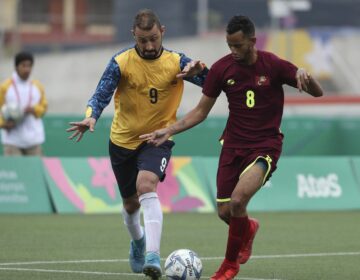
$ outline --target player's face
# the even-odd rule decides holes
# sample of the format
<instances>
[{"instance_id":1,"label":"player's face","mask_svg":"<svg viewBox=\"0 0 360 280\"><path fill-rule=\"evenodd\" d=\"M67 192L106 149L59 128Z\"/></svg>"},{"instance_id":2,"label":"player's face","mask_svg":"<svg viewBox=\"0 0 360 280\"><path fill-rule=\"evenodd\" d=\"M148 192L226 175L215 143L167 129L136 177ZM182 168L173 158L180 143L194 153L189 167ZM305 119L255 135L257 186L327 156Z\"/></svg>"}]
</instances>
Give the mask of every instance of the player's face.
<instances>
[{"instance_id":1,"label":"player's face","mask_svg":"<svg viewBox=\"0 0 360 280\"><path fill-rule=\"evenodd\" d=\"M140 53L141 56L148 59L152 59L157 57L160 53L162 46L162 38L164 31L164 27L159 28L156 24L155 24L151 30L143 30L137 27L133 30L133 34L136 42L137 48Z\"/></svg>"},{"instance_id":2,"label":"player's face","mask_svg":"<svg viewBox=\"0 0 360 280\"><path fill-rule=\"evenodd\" d=\"M31 61L30 60L26 60L21 62L16 67L16 71L19 76L22 80L27 80L29 78L32 68L33 65Z\"/></svg>"},{"instance_id":3,"label":"player's face","mask_svg":"<svg viewBox=\"0 0 360 280\"><path fill-rule=\"evenodd\" d=\"M227 43L231 51L233 58L241 63L248 64L252 62L254 55L256 39L255 37L248 37L244 35L242 31L239 31L234 33L226 36Z\"/></svg>"}]
</instances>

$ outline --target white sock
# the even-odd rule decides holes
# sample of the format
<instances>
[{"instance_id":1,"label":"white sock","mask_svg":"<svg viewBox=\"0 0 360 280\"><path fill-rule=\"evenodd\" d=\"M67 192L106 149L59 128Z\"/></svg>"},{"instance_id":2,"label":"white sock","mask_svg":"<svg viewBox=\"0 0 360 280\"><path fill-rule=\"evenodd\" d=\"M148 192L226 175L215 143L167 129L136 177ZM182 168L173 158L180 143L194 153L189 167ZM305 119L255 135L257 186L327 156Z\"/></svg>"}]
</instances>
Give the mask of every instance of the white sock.
<instances>
[{"instance_id":1,"label":"white sock","mask_svg":"<svg viewBox=\"0 0 360 280\"><path fill-rule=\"evenodd\" d=\"M150 193L146 193L140 196L139 200L143 210L144 223L146 239L146 252L154 252L160 254L160 245L162 229L163 215L160 202L158 196L156 192L152 192Z\"/></svg>"},{"instance_id":2,"label":"white sock","mask_svg":"<svg viewBox=\"0 0 360 280\"><path fill-rule=\"evenodd\" d=\"M122 210L122 213L124 221L125 226L126 226L132 240L138 240L142 238L144 234L143 228L140 223L140 209L136 210L133 214L128 214L124 207Z\"/></svg>"}]
</instances>

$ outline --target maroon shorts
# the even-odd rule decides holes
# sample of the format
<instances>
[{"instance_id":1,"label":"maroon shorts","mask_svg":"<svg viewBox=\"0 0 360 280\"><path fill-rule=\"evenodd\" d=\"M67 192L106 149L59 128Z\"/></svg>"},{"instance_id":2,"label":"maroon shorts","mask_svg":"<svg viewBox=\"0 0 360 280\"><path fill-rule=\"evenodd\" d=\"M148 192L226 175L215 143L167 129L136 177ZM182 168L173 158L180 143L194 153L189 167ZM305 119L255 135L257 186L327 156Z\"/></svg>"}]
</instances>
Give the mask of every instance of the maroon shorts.
<instances>
[{"instance_id":1,"label":"maroon shorts","mask_svg":"<svg viewBox=\"0 0 360 280\"><path fill-rule=\"evenodd\" d=\"M231 195L237 184L240 176L244 170L252 164L258 161L264 161L267 168L267 174L264 183L270 178L272 173L275 171L277 162L282 152L276 149L263 148L249 149L245 149L223 148L219 159L219 163L217 175L217 200L225 200L230 199Z\"/></svg>"}]
</instances>

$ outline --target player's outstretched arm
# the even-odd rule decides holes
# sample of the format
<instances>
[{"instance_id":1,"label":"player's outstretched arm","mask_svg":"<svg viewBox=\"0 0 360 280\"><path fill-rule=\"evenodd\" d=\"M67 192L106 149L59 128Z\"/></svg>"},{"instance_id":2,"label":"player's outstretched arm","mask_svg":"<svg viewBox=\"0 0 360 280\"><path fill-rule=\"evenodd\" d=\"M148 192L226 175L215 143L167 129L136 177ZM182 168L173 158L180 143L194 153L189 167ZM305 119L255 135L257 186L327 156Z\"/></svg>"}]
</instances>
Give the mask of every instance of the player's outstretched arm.
<instances>
[{"instance_id":1,"label":"player's outstretched arm","mask_svg":"<svg viewBox=\"0 0 360 280\"><path fill-rule=\"evenodd\" d=\"M305 69L301 68L299 68L296 74L297 86L300 92L304 91L315 97L319 97L323 95L323 91L319 83L316 79L312 77L312 75L308 73Z\"/></svg>"},{"instance_id":2,"label":"player's outstretched arm","mask_svg":"<svg viewBox=\"0 0 360 280\"><path fill-rule=\"evenodd\" d=\"M206 66L205 65L205 64L198 60L194 60L194 61L189 62L180 73L175 76L178 78L192 77L202 72Z\"/></svg>"},{"instance_id":3,"label":"player's outstretched arm","mask_svg":"<svg viewBox=\"0 0 360 280\"><path fill-rule=\"evenodd\" d=\"M16 127L16 123L12 120L8 120L6 121L5 121L0 125L0 129L4 129L8 131L10 131L12 129Z\"/></svg>"},{"instance_id":4,"label":"player's outstretched arm","mask_svg":"<svg viewBox=\"0 0 360 280\"><path fill-rule=\"evenodd\" d=\"M154 131L154 132L142 135L139 138L153 145L158 146L165 142L167 139L173 135L189 129L194 126L205 120L211 109L216 102L216 98L211 98L203 95L198 104L195 108L185 115L184 117L168 127Z\"/></svg>"},{"instance_id":5,"label":"player's outstretched arm","mask_svg":"<svg viewBox=\"0 0 360 280\"><path fill-rule=\"evenodd\" d=\"M84 134L87 130L91 130L89 131L93 133L96 122L96 119L91 117L88 117L83 120L79 122L70 122L69 125L72 126L65 131L70 132L74 132L68 138L71 140L77 137L76 142L79 142L82 138Z\"/></svg>"}]
</instances>

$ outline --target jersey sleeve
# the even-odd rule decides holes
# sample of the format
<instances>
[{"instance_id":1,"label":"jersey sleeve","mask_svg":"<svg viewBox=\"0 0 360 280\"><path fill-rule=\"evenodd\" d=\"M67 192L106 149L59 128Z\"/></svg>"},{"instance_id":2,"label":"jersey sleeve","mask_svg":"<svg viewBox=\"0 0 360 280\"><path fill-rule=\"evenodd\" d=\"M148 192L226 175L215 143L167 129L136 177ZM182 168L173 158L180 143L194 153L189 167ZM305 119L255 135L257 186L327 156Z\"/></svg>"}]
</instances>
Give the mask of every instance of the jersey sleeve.
<instances>
[{"instance_id":1,"label":"jersey sleeve","mask_svg":"<svg viewBox=\"0 0 360 280\"><path fill-rule=\"evenodd\" d=\"M10 86L12 82L12 80L11 79L7 79L7 80L3 82L0 86L0 110L5 103L6 95L7 91ZM0 128L3 127L3 126L5 122L4 118L3 118L1 110L0 111Z\"/></svg>"},{"instance_id":2,"label":"jersey sleeve","mask_svg":"<svg viewBox=\"0 0 360 280\"><path fill-rule=\"evenodd\" d=\"M282 84L286 84L293 87L297 87L296 74L298 67L286 60L280 58L274 55L274 59L276 60L276 63L278 71L279 78Z\"/></svg>"},{"instance_id":3,"label":"jersey sleeve","mask_svg":"<svg viewBox=\"0 0 360 280\"><path fill-rule=\"evenodd\" d=\"M39 118L43 117L47 110L48 106L48 104L45 93L45 90L43 86L38 80L34 80L33 83L39 90L40 94L40 100L34 107L34 113L36 118Z\"/></svg>"},{"instance_id":4,"label":"jersey sleeve","mask_svg":"<svg viewBox=\"0 0 360 280\"><path fill-rule=\"evenodd\" d=\"M0 108L4 105L5 101L5 99L6 89L4 84L1 84L0 87ZM0 128L4 125L5 121L3 118L1 111L0 112Z\"/></svg>"},{"instance_id":5,"label":"jersey sleeve","mask_svg":"<svg viewBox=\"0 0 360 280\"><path fill-rule=\"evenodd\" d=\"M98 84L94 94L88 102L86 113L86 117L92 117L98 119L105 107L109 104L121 78L121 74L119 66L115 60L115 57L113 57L108 64Z\"/></svg>"},{"instance_id":6,"label":"jersey sleeve","mask_svg":"<svg viewBox=\"0 0 360 280\"><path fill-rule=\"evenodd\" d=\"M217 68L215 63L210 69L207 75L203 89L203 94L209 97L216 98L219 96L222 90L222 84L221 75L218 66Z\"/></svg>"},{"instance_id":7,"label":"jersey sleeve","mask_svg":"<svg viewBox=\"0 0 360 280\"><path fill-rule=\"evenodd\" d=\"M192 77L186 77L183 79L194 84L198 86L203 87L205 80L209 70L206 66L199 74ZM187 64L188 63L192 61L192 59L191 59L184 54L180 54L180 70L183 70L184 68Z\"/></svg>"}]
</instances>

